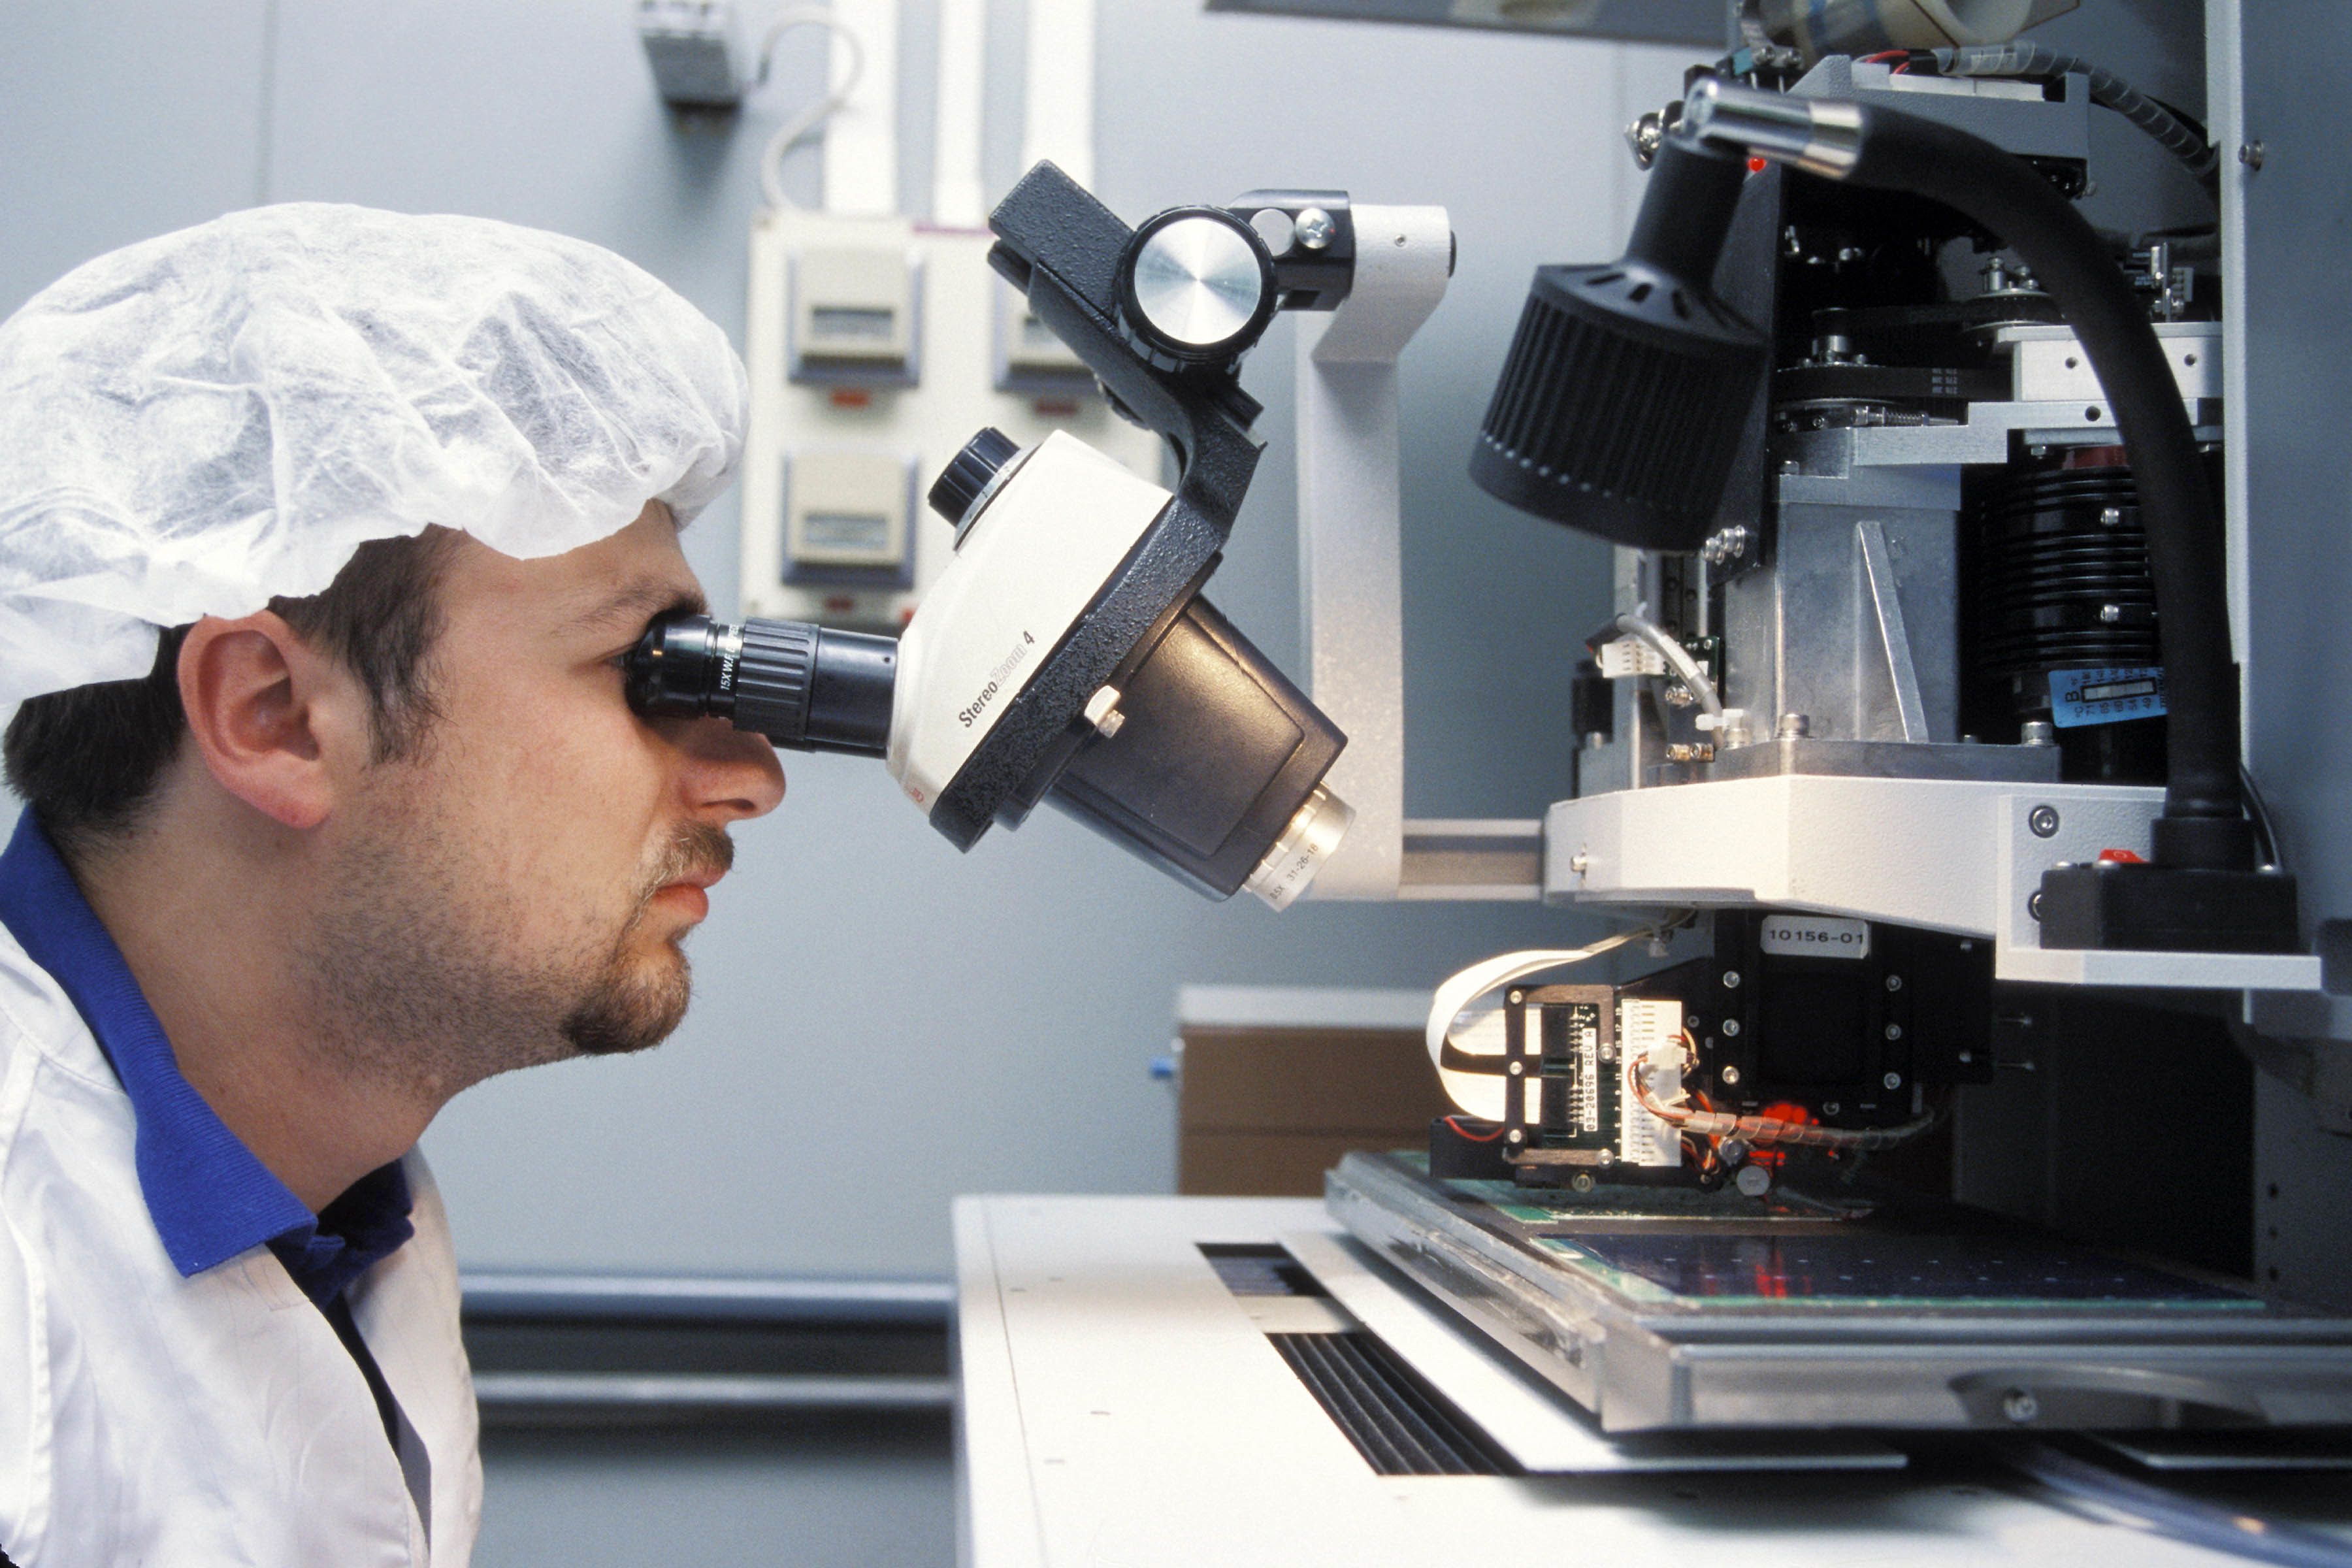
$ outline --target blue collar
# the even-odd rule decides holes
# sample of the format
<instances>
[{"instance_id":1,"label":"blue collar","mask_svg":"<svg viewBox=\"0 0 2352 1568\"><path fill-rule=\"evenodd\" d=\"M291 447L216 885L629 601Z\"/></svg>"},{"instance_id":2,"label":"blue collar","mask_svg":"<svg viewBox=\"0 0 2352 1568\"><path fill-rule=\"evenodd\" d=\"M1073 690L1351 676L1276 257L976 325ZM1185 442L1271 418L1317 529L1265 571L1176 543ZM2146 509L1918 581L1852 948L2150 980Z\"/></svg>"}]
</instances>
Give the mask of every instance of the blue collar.
<instances>
[{"instance_id":1,"label":"blue collar","mask_svg":"<svg viewBox=\"0 0 2352 1568\"><path fill-rule=\"evenodd\" d=\"M412 1236L410 1187L397 1162L370 1173L315 1217L226 1126L182 1075L172 1047L117 946L27 808L0 859L0 919L34 963L48 973L76 1006L120 1079L136 1119L135 1166L145 1202L167 1253L183 1277L194 1276L262 1244L270 1246L304 1292L322 1304Z\"/></svg>"}]
</instances>

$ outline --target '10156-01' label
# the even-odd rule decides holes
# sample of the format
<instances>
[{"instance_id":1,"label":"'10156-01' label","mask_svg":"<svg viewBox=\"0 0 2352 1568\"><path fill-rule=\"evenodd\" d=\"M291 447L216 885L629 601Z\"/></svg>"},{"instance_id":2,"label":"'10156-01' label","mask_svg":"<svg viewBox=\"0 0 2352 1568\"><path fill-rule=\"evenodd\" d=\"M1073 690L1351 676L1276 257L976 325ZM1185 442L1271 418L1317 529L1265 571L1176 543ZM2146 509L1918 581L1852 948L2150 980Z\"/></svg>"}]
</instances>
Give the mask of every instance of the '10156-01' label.
<instances>
[{"instance_id":1,"label":"'10156-01' label","mask_svg":"<svg viewBox=\"0 0 2352 1568\"><path fill-rule=\"evenodd\" d=\"M1760 951L1770 955L1827 957L1859 960L1868 956L1870 950L1870 927L1865 921L1836 918L1774 915L1761 922Z\"/></svg>"}]
</instances>

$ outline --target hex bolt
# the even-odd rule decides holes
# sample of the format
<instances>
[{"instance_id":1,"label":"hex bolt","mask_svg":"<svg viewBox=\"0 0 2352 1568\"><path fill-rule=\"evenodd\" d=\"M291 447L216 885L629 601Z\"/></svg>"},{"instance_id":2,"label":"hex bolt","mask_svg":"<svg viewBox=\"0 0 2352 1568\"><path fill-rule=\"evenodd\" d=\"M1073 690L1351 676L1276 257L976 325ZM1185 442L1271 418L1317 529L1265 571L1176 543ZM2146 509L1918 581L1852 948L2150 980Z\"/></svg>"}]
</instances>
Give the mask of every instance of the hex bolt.
<instances>
[{"instance_id":1,"label":"hex bolt","mask_svg":"<svg viewBox=\"0 0 2352 1568\"><path fill-rule=\"evenodd\" d=\"M1722 1082L1727 1087L1736 1087L1740 1080L1741 1074L1736 1065L1727 1065L1721 1068L1719 1076Z\"/></svg>"},{"instance_id":2,"label":"hex bolt","mask_svg":"<svg viewBox=\"0 0 2352 1568\"><path fill-rule=\"evenodd\" d=\"M1889 993L1899 992L1903 987L1904 982L1902 976L1896 973L1888 973L1885 979L1885 987Z\"/></svg>"},{"instance_id":3,"label":"hex bolt","mask_svg":"<svg viewBox=\"0 0 2352 1568\"><path fill-rule=\"evenodd\" d=\"M1721 984L1726 989L1737 989L1742 982L1742 975L1737 970L1727 970L1722 973Z\"/></svg>"},{"instance_id":4,"label":"hex bolt","mask_svg":"<svg viewBox=\"0 0 2352 1568\"><path fill-rule=\"evenodd\" d=\"M2058 812L2051 805L2042 805L2034 807L2029 815L2028 826L2033 835L2045 839L2054 837L2059 830L2061 823Z\"/></svg>"},{"instance_id":5,"label":"hex bolt","mask_svg":"<svg viewBox=\"0 0 2352 1568\"><path fill-rule=\"evenodd\" d=\"M2021 1389L2013 1388L2007 1391L2002 1397L2001 1409L2003 1415L2016 1425L2028 1425L2035 1420L2039 1414L2038 1401L2031 1392Z\"/></svg>"},{"instance_id":6,"label":"hex bolt","mask_svg":"<svg viewBox=\"0 0 2352 1568\"><path fill-rule=\"evenodd\" d=\"M1884 1037L1890 1042L1898 1041L1903 1037L1904 1032L1902 1026L1895 1023L1888 1023L1884 1029Z\"/></svg>"},{"instance_id":7,"label":"hex bolt","mask_svg":"<svg viewBox=\"0 0 2352 1568\"><path fill-rule=\"evenodd\" d=\"M1739 1020L1736 1018L1726 1018L1721 1025L1721 1033L1727 1037L1737 1037L1742 1031Z\"/></svg>"},{"instance_id":8,"label":"hex bolt","mask_svg":"<svg viewBox=\"0 0 2352 1568\"><path fill-rule=\"evenodd\" d=\"M1889 1090L1900 1089L1903 1080L1900 1073L1890 1071L1884 1075L1882 1079L1883 1087Z\"/></svg>"}]
</instances>

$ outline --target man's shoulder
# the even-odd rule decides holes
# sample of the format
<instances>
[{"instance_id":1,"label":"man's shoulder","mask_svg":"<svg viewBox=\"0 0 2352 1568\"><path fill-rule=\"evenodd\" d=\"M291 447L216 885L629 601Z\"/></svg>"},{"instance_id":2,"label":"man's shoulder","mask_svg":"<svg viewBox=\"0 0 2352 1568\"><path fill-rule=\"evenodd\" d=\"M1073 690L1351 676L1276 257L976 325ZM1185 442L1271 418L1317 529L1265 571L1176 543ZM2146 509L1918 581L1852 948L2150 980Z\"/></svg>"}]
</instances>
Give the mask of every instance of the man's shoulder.
<instances>
[{"instance_id":1,"label":"man's shoulder","mask_svg":"<svg viewBox=\"0 0 2352 1568\"><path fill-rule=\"evenodd\" d=\"M0 1086L44 1060L75 1079L102 1089L119 1089L90 1030L56 980L31 959L5 926L0 923Z\"/></svg>"}]
</instances>

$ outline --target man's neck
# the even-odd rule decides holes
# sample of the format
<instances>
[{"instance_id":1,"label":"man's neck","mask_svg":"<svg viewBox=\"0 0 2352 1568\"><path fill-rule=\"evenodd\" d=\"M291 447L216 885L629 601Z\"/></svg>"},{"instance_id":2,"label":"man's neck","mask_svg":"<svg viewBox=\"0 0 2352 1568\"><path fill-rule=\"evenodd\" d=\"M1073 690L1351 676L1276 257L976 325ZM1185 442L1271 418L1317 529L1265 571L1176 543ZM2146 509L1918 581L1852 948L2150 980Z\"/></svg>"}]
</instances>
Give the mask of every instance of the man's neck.
<instances>
[{"instance_id":1,"label":"man's neck","mask_svg":"<svg viewBox=\"0 0 2352 1568\"><path fill-rule=\"evenodd\" d=\"M439 1108L438 1097L352 1069L317 1047L326 1021L307 1016L313 1003L293 960L310 902L304 864L265 827L236 816L230 803L181 798L158 803L155 821L124 839L77 858L72 868L84 895L114 940L173 1048L181 1073L226 1126L315 1215L367 1173L406 1152ZM197 832L174 818L191 811L226 813Z\"/></svg>"}]
</instances>

